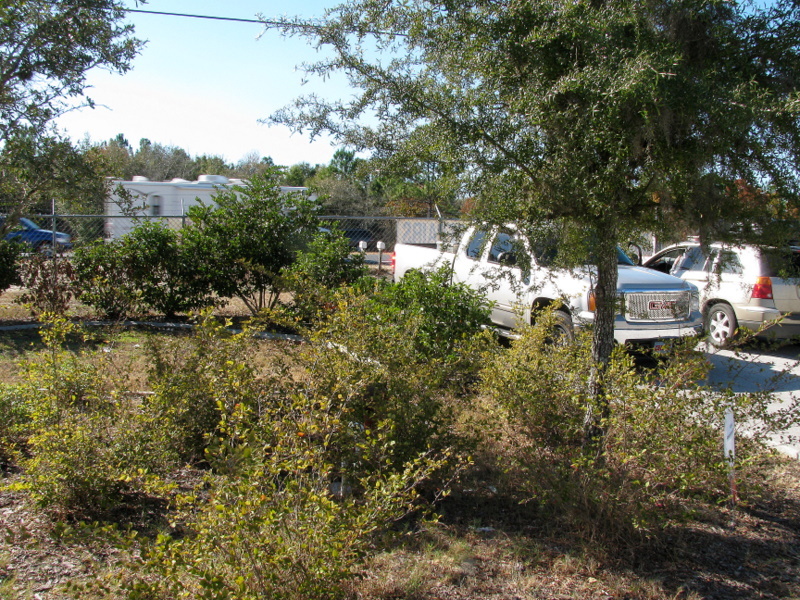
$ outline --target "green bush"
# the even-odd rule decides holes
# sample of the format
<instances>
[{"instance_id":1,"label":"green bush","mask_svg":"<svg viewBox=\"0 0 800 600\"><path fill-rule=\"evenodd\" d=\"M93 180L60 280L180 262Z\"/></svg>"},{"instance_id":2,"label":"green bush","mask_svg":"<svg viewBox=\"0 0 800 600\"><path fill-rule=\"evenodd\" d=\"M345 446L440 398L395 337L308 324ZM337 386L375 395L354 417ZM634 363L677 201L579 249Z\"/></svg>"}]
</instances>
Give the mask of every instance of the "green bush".
<instances>
[{"instance_id":1,"label":"green bush","mask_svg":"<svg viewBox=\"0 0 800 600\"><path fill-rule=\"evenodd\" d=\"M601 425L605 432L600 456L586 451L594 446L585 443L584 419L594 400L588 380L591 369L591 340L587 334L579 335L574 344L554 345L549 342L547 318L540 318L537 326L521 329L521 337L487 364L482 374L483 406L468 429L483 436L487 455L513 489L537 501L590 536L617 537L645 535L677 516L695 499L720 503L730 498L729 467L722 454L722 425L726 408L733 407L740 422L759 423L771 430L786 428L786 414L767 413L769 394L735 394L714 392L701 384L709 368L704 356L691 348L695 340L676 345L653 369L637 368L631 356L618 347L603 376L603 387L610 410ZM763 450L758 435L737 440L737 468L742 476L748 464Z\"/></svg>"},{"instance_id":2,"label":"green bush","mask_svg":"<svg viewBox=\"0 0 800 600\"><path fill-rule=\"evenodd\" d=\"M176 450L187 448L171 467L177 471L183 458L203 457L204 477L170 497L169 529L152 539L139 538L141 560L88 587L130 598L173 598L182 596L212 598L342 598L343 581L355 577L358 564L373 548L378 534L384 535L393 523L419 508L418 486L453 460L445 454L418 454L397 465L389 436L355 424L349 404L329 395L296 368L290 373L280 361L257 376L252 366L259 349L248 333L231 336L220 323L207 319L191 338L156 344L152 347L154 395L139 406L143 422L153 426L145 443L142 427L128 437L148 449L160 443L173 443ZM112 502L130 493L138 475L119 448L130 441L118 429L131 427L128 419L115 424L95 417L90 425L82 415L75 415L40 436L35 447L49 450L33 467L42 478L47 471L71 476L56 478L58 482L72 481L67 490L48 480L37 496L51 503L64 500L82 504L88 496ZM79 446L90 449L81 457L71 449ZM142 457L132 461L141 470Z\"/></svg>"},{"instance_id":3,"label":"green bush","mask_svg":"<svg viewBox=\"0 0 800 600\"><path fill-rule=\"evenodd\" d=\"M18 244L2 239L0 239L0 294L13 285L20 284L18 260L22 252L22 247Z\"/></svg>"},{"instance_id":4,"label":"green bush","mask_svg":"<svg viewBox=\"0 0 800 600\"><path fill-rule=\"evenodd\" d=\"M346 415L329 400L298 391L274 395L261 408L261 417L245 403L239 404L222 419L207 452L212 469L194 492L181 496L179 510L171 517L178 535L161 535L143 550L144 570L125 584L129 598L174 598L183 595L201 598L275 599L342 598L342 582L355 576L355 568L370 549L376 531L381 531L416 508L416 487L444 462L422 455L399 470L387 469L387 440L378 436L362 436L360 450L385 467L359 477L334 457L339 454L333 447L342 440L341 432L352 428Z\"/></svg>"},{"instance_id":5,"label":"green bush","mask_svg":"<svg viewBox=\"0 0 800 600\"><path fill-rule=\"evenodd\" d=\"M189 209L190 224L182 231L189 253L196 258L201 277L219 298L239 297L254 315L265 309L275 308L283 288L284 271L294 262L297 253L308 241L316 230L317 221L314 215L318 205L306 195L298 193L284 194L280 191L281 172L272 169L251 178L247 186L233 186L216 194L214 206L194 206Z\"/></svg>"},{"instance_id":6,"label":"green bush","mask_svg":"<svg viewBox=\"0 0 800 600\"><path fill-rule=\"evenodd\" d=\"M125 492L130 491L125 470L118 462L114 449L115 420L112 415L72 412L46 428L40 428L29 440L30 458L23 462L25 485L38 505L56 513L82 517L103 514L119 504Z\"/></svg>"},{"instance_id":7,"label":"green bush","mask_svg":"<svg viewBox=\"0 0 800 600\"><path fill-rule=\"evenodd\" d=\"M301 321L312 322L321 316L329 313L334 302L334 292L340 287L351 284L368 274L361 253L351 253L349 239L340 231L336 229L330 232L324 231L318 232L305 248L299 252L295 262L287 269L284 281L287 291L293 292L292 311Z\"/></svg>"},{"instance_id":8,"label":"green bush","mask_svg":"<svg viewBox=\"0 0 800 600\"><path fill-rule=\"evenodd\" d=\"M11 389L17 415L21 416L14 431L26 457L19 462L23 472L22 483L37 504L55 513L81 516L102 513L118 503L123 493L130 490L128 468L136 468L119 460L116 441L120 432L126 431L124 404L113 393L114 387L104 371L101 355L91 352L73 353L63 348L68 336L76 333L75 326L61 317L45 315L43 334L45 349L34 355L23 365L23 381Z\"/></svg>"},{"instance_id":9,"label":"green bush","mask_svg":"<svg viewBox=\"0 0 800 600\"><path fill-rule=\"evenodd\" d=\"M465 286L447 284L447 273L439 272L430 274L411 274L397 284L371 282L372 290L344 289L337 299L337 310L314 333L308 355L308 370L320 394L339 399L348 406L354 421L386 433L393 445L393 454L399 464L423 451L440 451L454 444L450 429L461 399L474 386L485 353L496 346L491 335L480 326L488 322L488 308L484 298Z\"/></svg>"},{"instance_id":10,"label":"green bush","mask_svg":"<svg viewBox=\"0 0 800 600\"><path fill-rule=\"evenodd\" d=\"M281 362L255 373L258 347L249 332L230 336L223 324L206 317L193 336L151 345L153 395L134 401L125 394L123 382L111 381L101 353L71 353L64 350L65 340L76 331L64 318L54 318L44 332L46 348L28 362L24 381L12 395L27 408L19 420L27 434L27 459L22 462L21 485L36 503L63 518L108 518L139 495L156 493L171 508L163 523L166 532L153 538L137 537L141 560L132 561L130 570L87 584L85 591L115 593L127 598L341 598L344 581L356 576L356 567L393 523L419 508L418 486L455 461L447 452L419 452L398 462L390 428L368 429L356 421L349 399L329 395L310 371L290 370ZM203 463L204 476L174 492L160 476L178 473L186 460Z\"/></svg>"},{"instance_id":11,"label":"green bush","mask_svg":"<svg viewBox=\"0 0 800 600\"><path fill-rule=\"evenodd\" d=\"M0 423L0 466L4 470L17 464L19 457L20 450L24 448L27 442L26 432L29 430L30 408L25 400L25 391L24 386L4 384L0 388L0 414L4 415Z\"/></svg>"},{"instance_id":12,"label":"green bush","mask_svg":"<svg viewBox=\"0 0 800 600\"><path fill-rule=\"evenodd\" d=\"M90 244L79 247L74 252L73 259L80 301L96 309L108 318L119 319L138 312L142 307L141 296L122 251L120 241L108 242L97 240Z\"/></svg>"},{"instance_id":13,"label":"green bush","mask_svg":"<svg viewBox=\"0 0 800 600\"><path fill-rule=\"evenodd\" d=\"M226 331L224 323L216 321L207 311L201 318L195 331L191 336L172 339L150 338L146 352L151 365L149 377L154 394L144 402L143 411L154 424L154 435L159 435L164 449L177 457L180 461L197 464L206 461L205 450L222 420L239 405L254 407L265 394L264 383L257 378L254 368L248 364L253 353L253 338L246 333L231 335Z\"/></svg>"},{"instance_id":14,"label":"green bush","mask_svg":"<svg viewBox=\"0 0 800 600\"><path fill-rule=\"evenodd\" d=\"M161 223L147 222L137 225L131 232L121 238L120 250L133 284L139 293L139 300L145 307L171 318L180 312L186 312L203 308L212 304L211 292L206 282L201 279L198 265L199 259L183 241L178 232Z\"/></svg>"},{"instance_id":15,"label":"green bush","mask_svg":"<svg viewBox=\"0 0 800 600\"><path fill-rule=\"evenodd\" d=\"M183 242L179 234L162 223L145 222L137 225L131 232L112 242L97 241L76 250L74 259L81 301L101 311L110 318L117 318L148 309L172 318L176 313L200 309L212 303L208 285L199 275L198 258Z\"/></svg>"}]
</instances>

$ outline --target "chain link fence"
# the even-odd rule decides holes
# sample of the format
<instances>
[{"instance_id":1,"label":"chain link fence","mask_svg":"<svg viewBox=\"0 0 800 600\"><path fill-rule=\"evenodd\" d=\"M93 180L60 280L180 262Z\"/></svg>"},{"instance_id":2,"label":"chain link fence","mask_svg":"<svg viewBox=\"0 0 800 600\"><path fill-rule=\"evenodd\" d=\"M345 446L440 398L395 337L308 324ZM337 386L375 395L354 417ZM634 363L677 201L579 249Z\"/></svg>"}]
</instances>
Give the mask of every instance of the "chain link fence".
<instances>
[{"instance_id":1,"label":"chain link fence","mask_svg":"<svg viewBox=\"0 0 800 600\"><path fill-rule=\"evenodd\" d=\"M432 245L436 243L444 222L435 219L392 217L372 217L322 216L320 220L320 227L331 229L336 228L342 231L349 239L354 250L360 249L360 242L366 243L366 252L377 252L379 242L383 243L385 252L393 251L396 243L406 243ZM33 215L29 219L44 232L32 245L51 238L54 225L56 231L70 236L70 243L73 248L101 239L108 240L116 239L128 233L140 223L147 221L157 221L163 223L168 227L178 230L186 226L189 221L186 216L140 216L134 217L98 215Z\"/></svg>"}]
</instances>

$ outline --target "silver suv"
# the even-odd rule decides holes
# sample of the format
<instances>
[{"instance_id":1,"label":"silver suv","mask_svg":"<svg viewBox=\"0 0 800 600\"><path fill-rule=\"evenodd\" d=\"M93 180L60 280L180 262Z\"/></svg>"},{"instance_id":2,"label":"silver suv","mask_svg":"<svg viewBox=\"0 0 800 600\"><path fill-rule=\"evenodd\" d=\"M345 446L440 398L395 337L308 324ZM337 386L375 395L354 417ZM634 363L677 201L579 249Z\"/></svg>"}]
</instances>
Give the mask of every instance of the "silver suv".
<instances>
[{"instance_id":1,"label":"silver suv","mask_svg":"<svg viewBox=\"0 0 800 600\"><path fill-rule=\"evenodd\" d=\"M725 347L734 337L738 327L760 332L760 336L784 339L800 336L800 247L787 247L783 249L770 249L747 245L734 245L712 244L704 249L697 241L689 241L665 248L645 262L644 266L676 276L695 284L700 292L700 304L704 319L704 327L710 342L716 347Z\"/></svg>"}]
</instances>

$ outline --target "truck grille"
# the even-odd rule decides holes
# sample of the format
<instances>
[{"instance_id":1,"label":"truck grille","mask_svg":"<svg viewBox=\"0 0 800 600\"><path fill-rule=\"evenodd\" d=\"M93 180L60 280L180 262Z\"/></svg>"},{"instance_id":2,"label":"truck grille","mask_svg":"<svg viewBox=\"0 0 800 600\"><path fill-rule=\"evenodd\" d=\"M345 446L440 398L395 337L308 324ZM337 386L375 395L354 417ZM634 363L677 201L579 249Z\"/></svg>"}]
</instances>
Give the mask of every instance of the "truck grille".
<instances>
[{"instance_id":1,"label":"truck grille","mask_svg":"<svg viewBox=\"0 0 800 600\"><path fill-rule=\"evenodd\" d=\"M691 303L691 294L687 291L679 292L641 293L631 293L625 294L625 319L629 321L669 321L689 318Z\"/></svg>"}]
</instances>

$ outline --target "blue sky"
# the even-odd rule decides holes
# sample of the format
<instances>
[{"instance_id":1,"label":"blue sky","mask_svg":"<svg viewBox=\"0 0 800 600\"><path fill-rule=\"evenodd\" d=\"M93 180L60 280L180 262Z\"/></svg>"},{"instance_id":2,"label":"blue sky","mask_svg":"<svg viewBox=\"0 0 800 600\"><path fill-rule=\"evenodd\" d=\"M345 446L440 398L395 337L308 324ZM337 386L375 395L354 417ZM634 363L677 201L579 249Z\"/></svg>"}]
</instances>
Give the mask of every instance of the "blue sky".
<instances>
[{"instance_id":1,"label":"blue sky","mask_svg":"<svg viewBox=\"0 0 800 600\"><path fill-rule=\"evenodd\" d=\"M327 163L336 149L327 139L310 143L307 136L292 134L286 128L259 124L258 119L267 117L299 96L313 91L328 96L343 97L348 93L344 79L303 83L303 73L296 68L301 62L318 60L319 54L303 39L282 37L278 31L268 31L259 37L263 28L257 24L217 21L131 13L128 20L136 26L137 37L148 42L125 76L98 70L90 73L88 94L99 106L71 112L59 119L58 124L75 142L87 136L94 142L106 141L122 132L135 149L143 137L157 143L181 147L194 156L204 154L223 155L228 162L237 162L253 150L262 156L271 156L277 164L291 165L300 162ZM272 0L153 0L137 7L133 0L126 0L128 6L146 10L243 18L254 18L258 12L267 18L283 15L322 16L325 8L336 4L335 0L304 0L294 4Z\"/></svg>"}]
</instances>

